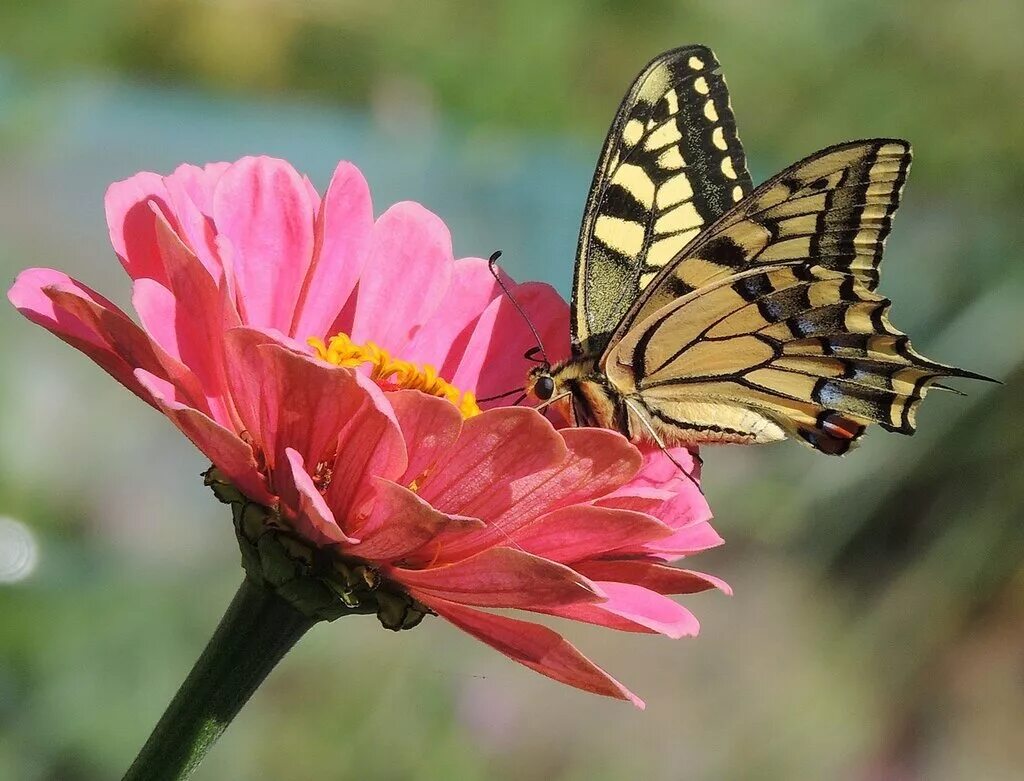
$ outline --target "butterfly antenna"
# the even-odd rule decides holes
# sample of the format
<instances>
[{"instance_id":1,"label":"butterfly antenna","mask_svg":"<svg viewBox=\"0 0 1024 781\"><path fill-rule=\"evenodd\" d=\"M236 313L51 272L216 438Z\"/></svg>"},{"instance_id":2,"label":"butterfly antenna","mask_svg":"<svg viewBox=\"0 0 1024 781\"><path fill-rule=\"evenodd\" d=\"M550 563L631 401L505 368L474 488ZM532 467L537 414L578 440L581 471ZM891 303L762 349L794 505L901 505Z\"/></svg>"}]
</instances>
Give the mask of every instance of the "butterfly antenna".
<instances>
[{"instance_id":1,"label":"butterfly antenna","mask_svg":"<svg viewBox=\"0 0 1024 781\"><path fill-rule=\"evenodd\" d=\"M537 329L528 315L513 295L508 287L501 278L496 265L497 260L501 257L502 253L499 249L491 255L488 262L489 269L493 276L505 295L511 302L527 324L536 340L537 346L545 364L550 363L540 335Z\"/></svg>"},{"instance_id":2,"label":"butterfly antenna","mask_svg":"<svg viewBox=\"0 0 1024 781\"><path fill-rule=\"evenodd\" d=\"M483 398L476 399L477 402L484 403L501 399L506 398L517 393L522 393L522 387L517 387L508 391Z\"/></svg>"}]
</instances>

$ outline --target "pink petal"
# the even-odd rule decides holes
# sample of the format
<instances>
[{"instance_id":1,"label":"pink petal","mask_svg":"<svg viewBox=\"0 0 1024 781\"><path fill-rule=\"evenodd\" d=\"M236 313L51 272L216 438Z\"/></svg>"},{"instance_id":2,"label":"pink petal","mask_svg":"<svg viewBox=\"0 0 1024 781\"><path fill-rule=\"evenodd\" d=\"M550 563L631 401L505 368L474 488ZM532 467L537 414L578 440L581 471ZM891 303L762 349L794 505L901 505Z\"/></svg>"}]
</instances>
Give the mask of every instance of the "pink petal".
<instances>
[{"instance_id":1,"label":"pink petal","mask_svg":"<svg viewBox=\"0 0 1024 781\"><path fill-rule=\"evenodd\" d=\"M220 234L231 243L238 305L247 325L274 328L288 334L301 286L312 257L315 213L306 186L297 172L285 161L267 157L246 157L237 162L221 175L214 194L214 220Z\"/></svg>"},{"instance_id":2,"label":"pink petal","mask_svg":"<svg viewBox=\"0 0 1024 781\"><path fill-rule=\"evenodd\" d=\"M419 486L419 493L424 499L444 512L481 518L493 523L504 516L522 511L522 501L548 483L567 456L563 438L535 411L523 408L502 408L489 411L466 421L459 439Z\"/></svg>"},{"instance_id":3,"label":"pink petal","mask_svg":"<svg viewBox=\"0 0 1024 781\"><path fill-rule=\"evenodd\" d=\"M201 168L191 165L183 164L163 180L171 204L177 220L181 237L214 280L219 280L224 270L216 247L216 230L213 220L213 194L216 183L229 165L225 163Z\"/></svg>"},{"instance_id":4,"label":"pink petal","mask_svg":"<svg viewBox=\"0 0 1024 781\"><path fill-rule=\"evenodd\" d=\"M647 552L660 556L670 561L682 556L691 555L724 544L724 540L708 522L699 522L684 527L676 532L670 537L647 544L643 547Z\"/></svg>"},{"instance_id":5,"label":"pink petal","mask_svg":"<svg viewBox=\"0 0 1024 781\"><path fill-rule=\"evenodd\" d=\"M364 403L339 432L337 442L337 453L333 466L333 479L324 495L343 528L352 536L359 536L366 519L362 504L367 500L370 478L378 476L393 481L406 471L408 462L405 444L392 410L383 392L372 381L356 373L354 378L364 394Z\"/></svg>"},{"instance_id":6,"label":"pink petal","mask_svg":"<svg viewBox=\"0 0 1024 781\"><path fill-rule=\"evenodd\" d=\"M366 260L373 228L372 203L367 183L357 168L349 162L341 162L337 167L317 215L313 259L304 281L290 334L300 338L319 337L326 338L337 333L329 330L352 293Z\"/></svg>"},{"instance_id":7,"label":"pink petal","mask_svg":"<svg viewBox=\"0 0 1024 781\"><path fill-rule=\"evenodd\" d=\"M219 425L201 412L178 402L166 395L160 379L143 370L137 370L136 375L140 383L147 389L155 404L202 453L225 475L230 482L251 500L269 506L276 504L276 498L268 491L263 477L260 473L251 447L235 434Z\"/></svg>"},{"instance_id":8,"label":"pink petal","mask_svg":"<svg viewBox=\"0 0 1024 781\"><path fill-rule=\"evenodd\" d=\"M475 258L455 260L451 283L433 316L416 334L403 351L403 355L412 362L434 366L442 377L453 377L472 335L476 322L487 307L500 293L500 289L490 271L486 260Z\"/></svg>"},{"instance_id":9,"label":"pink petal","mask_svg":"<svg viewBox=\"0 0 1024 781\"><path fill-rule=\"evenodd\" d=\"M553 630L531 623L487 613L436 600L430 606L441 616L459 628L514 660L552 679L589 692L631 702L641 710L645 704L621 684L592 662Z\"/></svg>"},{"instance_id":10,"label":"pink petal","mask_svg":"<svg viewBox=\"0 0 1024 781\"><path fill-rule=\"evenodd\" d=\"M536 365L524 359L524 353L536 344L536 339L524 319L507 298L502 296L491 303L480 317L456 368L451 374L453 384L461 388L474 390L481 397L502 393L512 388L524 386L529 369ZM539 332L551 359L568 352L568 307L554 289L542 283L528 283L514 286L513 293Z\"/></svg>"},{"instance_id":11,"label":"pink petal","mask_svg":"<svg viewBox=\"0 0 1024 781\"><path fill-rule=\"evenodd\" d=\"M569 567L512 548L492 548L471 558L441 567L419 570L394 568L390 576L429 599L438 598L461 604L487 607L534 608L600 601L603 597L600 591Z\"/></svg>"},{"instance_id":12,"label":"pink petal","mask_svg":"<svg viewBox=\"0 0 1024 781\"><path fill-rule=\"evenodd\" d=\"M672 529L647 514L583 505L570 505L541 516L531 524L518 530L513 536L516 545L531 553L563 563L571 563L592 557L601 556L626 546L637 546L672 535Z\"/></svg>"},{"instance_id":13,"label":"pink petal","mask_svg":"<svg viewBox=\"0 0 1024 781\"><path fill-rule=\"evenodd\" d=\"M530 409L508 407L491 410L467 421L461 438L444 461L420 484L420 494L438 508L450 513L482 518L489 528L445 549L442 561L465 556L515 535L516 531L546 512L579 502L586 502L616 488L631 477L640 464L640 453L619 434L599 429L569 429L556 433L548 421Z\"/></svg>"},{"instance_id":14,"label":"pink petal","mask_svg":"<svg viewBox=\"0 0 1024 781\"><path fill-rule=\"evenodd\" d=\"M445 225L439 218L416 203L404 202L391 207L377 221L373 229L373 238L364 272L360 278L351 333L353 340L358 343L372 341L396 355L402 355L406 345L435 311L450 282L453 264L450 235Z\"/></svg>"},{"instance_id":15,"label":"pink petal","mask_svg":"<svg viewBox=\"0 0 1024 781\"><path fill-rule=\"evenodd\" d=\"M687 636L696 636L699 632L699 623L690 611L667 597L633 584L613 582L603 582L598 584L608 596L608 600L599 604L562 606L542 611L553 615L624 631L653 632L675 639Z\"/></svg>"},{"instance_id":16,"label":"pink petal","mask_svg":"<svg viewBox=\"0 0 1024 781\"><path fill-rule=\"evenodd\" d=\"M706 498L690 478L683 474L667 455L653 446L645 445L643 449L643 464L633 481L612 493L611 497L624 500L614 504L651 512L670 526L678 528L694 522L710 520L712 514ZM687 448L670 448L669 453L687 472L699 478L699 466ZM664 491L663 499L657 508L646 505L640 507L635 501L631 502L627 497L637 497L652 498L657 491ZM611 505L607 500L602 500L602 504Z\"/></svg>"},{"instance_id":17,"label":"pink petal","mask_svg":"<svg viewBox=\"0 0 1024 781\"><path fill-rule=\"evenodd\" d=\"M455 406L446 400L431 396L415 390L400 390L388 394L388 400L392 407L406 443L409 459L407 470L398 482L408 484L423 476L457 440L461 431L463 419Z\"/></svg>"},{"instance_id":18,"label":"pink petal","mask_svg":"<svg viewBox=\"0 0 1024 781\"><path fill-rule=\"evenodd\" d=\"M402 566L409 566L407 559L415 557L424 547L429 548L424 554L428 563L433 555L429 549L442 547L449 538L457 537L484 526L480 520L468 518L452 517L436 511L409 489L390 481L375 477L372 481L375 489L371 514L364 527L365 531L361 543L353 550L353 554L363 559L388 562L403 559Z\"/></svg>"},{"instance_id":19,"label":"pink petal","mask_svg":"<svg viewBox=\"0 0 1024 781\"><path fill-rule=\"evenodd\" d=\"M132 279L151 278L161 283L166 283L166 276L156 240L153 204L175 224L169 196L161 176L148 172L142 172L128 179L113 183L106 192L105 207L111 242L122 264Z\"/></svg>"},{"instance_id":20,"label":"pink petal","mask_svg":"<svg viewBox=\"0 0 1024 781\"><path fill-rule=\"evenodd\" d=\"M293 352L281 346L266 333L238 327L227 334L228 350L241 363L232 371L234 395L242 398L259 397L259 406L247 404L246 409L259 409L259 440L265 449L270 468L283 462L285 448L295 448L312 465L334 456L336 434L363 405L364 397L353 372Z\"/></svg>"},{"instance_id":21,"label":"pink petal","mask_svg":"<svg viewBox=\"0 0 1024 781\"><path fill-rule=\"evenodd\" d=\"M136 281L133 302L147 329L166 350L192 369L201 383L214 418L234 427L237 423L228 393L224 362L224 332L240 325L237 314L207 271L161 215L156 215L156 239L167 275L167 291L153 280Z\"/></svg>"},{"instance_id":22,"label":"pink petal","mask_svg":"<svg viewBox=\"0 0 1024 781\"><path fill-rule=\"evenodd\" d=\"M359 541L345 535L338 525L333 514L316 487L306 469L301 455L292 448L286 448L285 452L289 469L287 473L291 479L277 481L282 503L293 511L292 521L297 524L297 528L308 540L316 545L324 546L339 543L353 544ZM279 472L276 476L283 476Z\"/></svg>"},{"instance_id":23,"label":"pink petal","mask_svg":"<svg viewBox=\"0 0 1024 781\"><path fill-rule=\"evenodd\" d=\"M168 382L176 388L176 398L198 408L206 407L197 380L188 369L153 343L143 331L112 303L94 291L59 272L47 269L28 269L20 274L8 294L9 299L28 319L42 326L86 354L116 379L149 404L153 403L149 393L138 381L133 372L137 368L142 368Z\"/></svg>"},{"instance_id":24,"label":"pink petal","mask_svg":"<svg viewBox=\"0 0 1024 781\"><path fill-rule=\"evenodd\" d=\"M596 560L574 563L574 568L591 579L599 581L613 581L623 583L631 583L661 594L687 594L698 593L716 588L729 595L733 594L732 589L725 581L705 573L673 567L659 562L639 560Z\"/></svg>"}]
</instances>

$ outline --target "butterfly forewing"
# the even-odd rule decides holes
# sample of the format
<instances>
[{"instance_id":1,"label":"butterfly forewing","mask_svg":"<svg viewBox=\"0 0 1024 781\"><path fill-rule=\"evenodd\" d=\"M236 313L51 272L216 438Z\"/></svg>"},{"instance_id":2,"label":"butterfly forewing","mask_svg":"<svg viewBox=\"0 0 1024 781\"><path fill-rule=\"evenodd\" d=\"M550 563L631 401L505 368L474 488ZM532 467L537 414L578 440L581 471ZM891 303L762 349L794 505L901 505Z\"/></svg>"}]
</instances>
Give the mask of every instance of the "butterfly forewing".
<instances>
[{"instance_id":1,"label":"butterfly forewing","mask_svg":"<svg viewBox=\"0 0 1024 781\"><path fill-rule=\"evenodd\" d=\"M701 45L669 51L652 61L636 79L620 107L603 148L588 197L578 247L572 310L572 341L575 354L599 354L642 290L679 251L752 189L725 84L712 51Z\"/></svg>"},{"instance_id":2,"label":"butterfly forewing","mask_svg":"<svg viewBox=\"0 0 1024 781\"><path fill-rule=\"evenodd\" d=\"M640 295L618 329L618 335L677 298L750 266L795 262L848 273L870 290L876 288L884 243L889 232L911 161L910 145L901 140L875 139L845 143L826 149L799 162L764 183L678 254Z\"/></svg>"}]
</instances>

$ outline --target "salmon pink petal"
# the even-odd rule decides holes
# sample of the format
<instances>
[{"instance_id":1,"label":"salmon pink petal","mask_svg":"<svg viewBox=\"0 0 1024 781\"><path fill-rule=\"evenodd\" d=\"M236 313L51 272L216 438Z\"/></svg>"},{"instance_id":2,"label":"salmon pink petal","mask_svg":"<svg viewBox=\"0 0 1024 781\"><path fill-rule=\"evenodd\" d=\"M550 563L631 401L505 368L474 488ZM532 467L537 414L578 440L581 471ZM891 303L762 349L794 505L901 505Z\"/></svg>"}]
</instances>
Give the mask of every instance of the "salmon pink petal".
<instances>
[{"instance_id":1,"label":"salmon pink petal","mask_svg":"<svg viewBox=\"0 0 1024 781\"><path fill-rule=\"evenodd\" d=\"M483 523L477 519L448 516L435 510L406 487L381 478L373 478L375 491L370 516L363 528L363 538L353 554L369 560L390 562L399 559L405 560L402 566L408 566L410 558L424 558L416 555L425 546L429 548L442 547L448 538L455 538L482 527ZM433 554L428 550L424 554L428 563Z\"/></svg>"},{"instance_id":2,"label":"salmon pink petal","mask_svg":"<svg viewBox=\"0 0 1024 781\"><path fill-rule=\"evenodd\" d=\"M352 163L342 162L337 166L317 215L315 226L315 244L312 263L305 277L291 333L298 338L327 337L337 333L329 330L349 298L364 267L373 229L372 203L368 185L359 170Z\"/></svg>"},{"instance_id":3,"label":"salmon pink petal","mask_svg":"<svg viewBox=\"0 0 1024 781\"><path fill-rule=\"evenodd\" d=\"M232 262L239 308L246 323L252 326L272 328L289 333L301 285L312 259L315 211L306 187L298 173L285 161L267 157L245 157L234 164L218 179L213 202L214 221L222 237L228 240L233 250Z\"/></svg>"},{"instance_id":4,"label":"salmon pink petal","mask_svg":"<svg viewBox=\"0 0 1024 781\"><path fill-rule=\"evenodd\" d=\"M533 608L601 601L604 595L591 583L569 567L511 548L497 547L454 564L422 570L395 568L391 576L428 600L435 598L473 606L504 608Z\"/></svg>"},{"instance_id":5,"label":"salmon pink petal","mask_svg":"<svg viewBox=\"0 0 1024 781\"><path fill-rule=\"evenodd\" d=\"M301 455L292 448L285 448L288 470L283 473L277 473L278 478L287 475L290 479L278 480L282 503L293 511L292 520L296 525L298 531L314 544L322 546L340 543L354 544L359 541L345 535L338 525L332 512L317 489L306 469Z\"/></svg>"},{"instance_id":6,"label":"salmon pink petal","mask_svg":"<svg viewBox=\"0 0 1024 781\"><path fill-rule=\"evenodd\" d=\"M420 487L420 493L436 506L449 512L483 518L489 528L448 547L441 555L443 561L460 558L510 538L521 528L546 512L603 495L629 479L641 463L639 452L621 435L601 429L569 429L556 433L550 423L531 409L506 407L488 411L468 421L452 456L431 473Z\"/></svg>"},{"instance_id":7,"label":"salmon pink petal","mask_svg":"<svg viewBox=\"0 0 1024 781\"><path fill-rule=\"evenodd\" d=\"M400 390L388 394L388 398L405 441L409 456L409 463L405 474L400 478L399 483L409 484L421 477L425 472L433 467L443 453L453 446L461 431L463 419L457 408L446 400L431 396L415 390Z\"/></svg>"},{"instance_id":8,"label":"salmon pink petal","mask_svg":"<svg viewBox=\"0 0 1024 781\"><path fill-rule=\"evenodd\" d=\"M457 444L442 459L420 485L419 492L422 497L444 512L482 518L490 522L516 508L523 499L546 484L566 458L566 448L563 440L550 424L533 410L508 407L485 412L466 421Z\"/></svg>"},{"instance_id":9,"label":"salmon pink petal","mask_svg":"<svg viewBox=\"0 0 1024 781\"><path fill-rule=\"evenodd\" d=\"M536 345L536 338L521 314L505 296L493 300L480 317L456 368L451 373L452 381L457 387L473 389L482 398L524 385L529 369L534 365L523 357L525 352ZM527 283L513 287L513 294L538 330L551 359L558 355L568 353L568 307L554 289L542 283Z\"/></svg>"},{"instance_id":10,"label":"salmon pink petal","mask_svg":"<svg viewBox=\"0 0 1024 781\"><path fill-rule=\"evenodd\" d=\"M406 446L393 412L382 391L370 380L356 373L354 378L364 397L363 404L338 433L336 454L332 468L333 478L326 490L325 498L334 510L339 522L350 535L359 536L365 519L362 505L370 492L367 488L372 477L381 477L392 480L406 472L408 461Z\"/></svg>"},{"instance_id":11,"label":"salmon pink petal","mask_svg":"<svg viewBox=\"0 0 1024 781\"><path fill-rule=\"evenodd\" d=\"M562 683L593 693L631 702L641 710L645 704L621 684L592 662L561 636L552 630L532 623L491 614L438 600L430 606L441 616L459 628L503 654L535 671Z\"/></svg>"},{"instance_id":12,"label":"salmon pink petal","mask_svg":"<svg viewBox=\"0 0 1024 781\"><path fill-rule=\"evenodd\" d=\"M271 334L238 327L227 334L231 365L229 376L235 398L239 399L239 411L250 431L258 431L271 469L284 461L284 448L293 447L308 464L328 463L332 476L324 496L342 529L350 536L359 536L350 526L356 503L371 474L394 479L406 470L405 444L392 411L379 388L360 374L292 351L275 342Z\"/></svg>"},{"instance_id":13,"label":"salmon pink petal","mask_svg":"<svg viewBox=\"0 0 1024 781\"><path fill-rule=\"evenodd\" d=\"M570 564L593 556L597 556L629 546L637 546L672 535L672 529L651 516L642 513L583 505L571 505L541 516L535 521L511 535L515 544L528 552L560 562Z\"/></svg>"},{"instance_id":14,"label":"salmon pink petal","mask_svg":"<svg viewBox=\"0 0 1024 781\"><path fill-rule=\"evenodd\" d=\"M268 490L260 472L251 447L232 432L224 428L201 412L178 402L166 395L165 386L160 379L141 369L136 371L137 378L153 398L155 404L178 428L225 476L230 482L251 500L270 506L277 501Z\"/></svg>"},{"instance_id":15,"label":"salmon pink petal","mask_svg":"<svg viewBox=\"0 0 1024 781\"><path fill-rule=\"evenodd\" d=\"M154 206L177 227L170 198L162 177L154 173L142 172L128 179L114 183L108 188L105 198L105 209L111 242L126 271L132 279L150 278L165 285L166 274L156 240Z\"/></svg>"},{"instance_id":16,"label":"salmon pink petal","mask_svg":"<svg viewBox=\"0 0 1024 781\"><path fill-rule=\"evenodd\" d=\"M610 430L594 428L569 428L560 432L568 448L568 456L563 468L561 478L563 482L557 499L559 506L606 495L633 478L642 462L640 454L632 444L621 435Z\"/></svg>"},{"instance_id":17,"label":"salmon pink petal","mask_svg":"<svg viewBox=\"0 0 1024 781\"><path fill-rule=\"evenodd\" d=\"M357 343L374 342L396 355L401 355L411 339L435 311L450 282L454 262L448 229L438 217L415 202L402 202L388 209L377 221L373 228L372 242L364 271L360 279L350 336Z\"/></svg>"},{"instance_id":18,"label":"salmon pink petal","mask_svg":"<svg viewBox=\"0 0 1024 781\"><path fill-rule=\"evenodd\" d=\"M732 595L732 589L725 581L705 573L673 567L659 562L639 560L619 560L612 559L576 562L573 568L595 581L613 581L621 583L631 583L661 594L685 594L698 593L716 588L728 595Z\"/></svg>"},{"instance_id":19,"label":"salmon pink petal","mask_svg":"<svg viewBox=\"0 0 1024 781\"><path fill-rule=\"evenodd\" d=\"M699 632L699 622L690 611L667 597L633 584L614 582L600 582L599 587L606 593L608 600L599 604L560 606L543 612L573 620L604 626L624 631L653 632L675 639L687 636L696 636Z\"/></svg>"}]
</instances>

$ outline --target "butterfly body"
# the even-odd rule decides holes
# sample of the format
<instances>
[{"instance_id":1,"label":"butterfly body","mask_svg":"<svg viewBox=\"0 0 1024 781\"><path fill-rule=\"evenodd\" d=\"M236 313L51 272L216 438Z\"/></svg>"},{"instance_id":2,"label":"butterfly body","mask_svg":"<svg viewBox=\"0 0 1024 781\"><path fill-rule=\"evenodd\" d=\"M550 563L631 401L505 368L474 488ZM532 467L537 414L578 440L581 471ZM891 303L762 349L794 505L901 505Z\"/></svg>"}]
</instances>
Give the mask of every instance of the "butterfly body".
<instances>
[{"instance_id":1,"label":"butterfly body","mask_svg":"<svg viewBox=\"0 0 1024 781\"><path fill-rule=\"evenodd\" d=\"M916 409L929 388L945 377L988 378L925 359L888 320L889 301L876 292L882 251L910 166L910 144L898 139L869 139L838 144L811 155L754 189L716 58L705 46L691 46L666 52L653 60L635 80L618 111L603 148L586 205L578 246L571 319L572 358L554 366L545 363L532 370L527 388L545 402L563 405L572 424L614 429L635 440L650 440L664 447L717 442L762 443L793 437L824 453L838 455L853 447L871 422L900 433L913 433Z\"/></svg>"}]
</instances>

